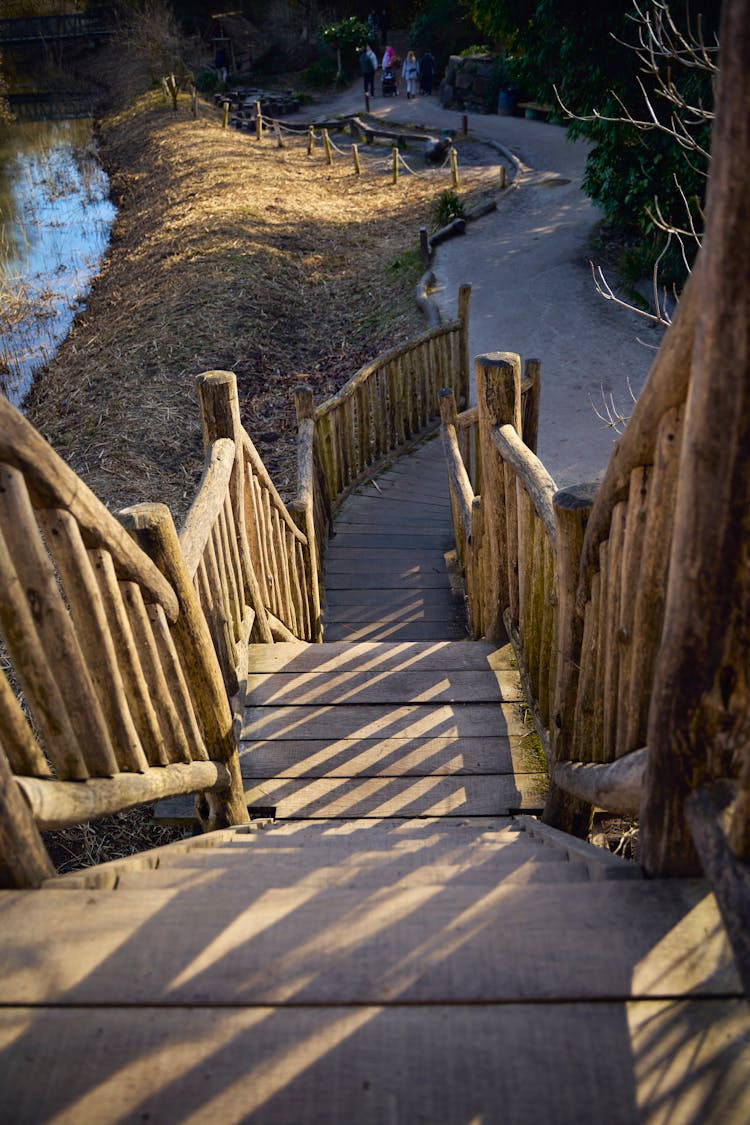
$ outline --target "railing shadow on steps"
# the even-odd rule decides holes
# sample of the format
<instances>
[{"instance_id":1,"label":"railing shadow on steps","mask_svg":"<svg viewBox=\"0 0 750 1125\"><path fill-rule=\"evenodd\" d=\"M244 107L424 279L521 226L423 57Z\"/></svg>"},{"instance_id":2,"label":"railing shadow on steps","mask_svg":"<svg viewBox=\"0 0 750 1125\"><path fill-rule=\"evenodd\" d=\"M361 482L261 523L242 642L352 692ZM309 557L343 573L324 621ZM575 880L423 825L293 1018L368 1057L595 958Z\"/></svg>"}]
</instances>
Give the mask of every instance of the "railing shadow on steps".
<instances>
[{"instance_id":1,"label":"railing shadow on steps","mask_svg":"<svg viewBox=\"0 0 750 1125\"><path fill-rule=\"evenodd\" d=\"M356 374L332 400L313 410L310 394L299 390L298 495L288 508L280 497L240 419L236 380L232 372L207 372L196 379L206 454L203 476L179 537L165 504L138 504L113 516L16 409L0 397L0 612L9 676L0 671L0 886L37 887L55 876L39 831L68 826L170 796L194 792L200 824L207 830L248 821L236 748L249 641L321 640L320 569L333 506L397 450L436 426L439 388L448 382L464 403L468 397L468 286L459 298L460 319L380 357Z\"/></svg>"},{"instance_id":2,"label":"railing shadow on steps","mask_svg":"<svg viewBox=\"0 0 750 1125\"><path fill-rule=\"evenodd\" d=\"M687 780L679 762L680 746L658 738L660 701L653 695L670 580L682 561L670 557L688 382L678 395L657 379L647 384L600 487L588 484L559 490L523 436L521 359L513 353L492 353L475 359L477 408L458 414L450 390L442 396L442 437L447 462L456 545L464 575L472 636L500 640L505 629L514 647L525 690L550 765L551 785L542 820L579 838L587 836L595 807L615 814L650 816L646 871L660 876L706 873L719 898L743 979L750 992L750 944L746 925L750 912L750 842L746 811L750 803L750 749L728 755L719 742L706 746L704 769ZM669 775L689 789L679 806L670 793ZM715 693L708 693L700 707L716 710ZM654 745L658 743L660 766L655 765ZM722 641L732 653L732 636Z\"/></svg>"}]
</instances>

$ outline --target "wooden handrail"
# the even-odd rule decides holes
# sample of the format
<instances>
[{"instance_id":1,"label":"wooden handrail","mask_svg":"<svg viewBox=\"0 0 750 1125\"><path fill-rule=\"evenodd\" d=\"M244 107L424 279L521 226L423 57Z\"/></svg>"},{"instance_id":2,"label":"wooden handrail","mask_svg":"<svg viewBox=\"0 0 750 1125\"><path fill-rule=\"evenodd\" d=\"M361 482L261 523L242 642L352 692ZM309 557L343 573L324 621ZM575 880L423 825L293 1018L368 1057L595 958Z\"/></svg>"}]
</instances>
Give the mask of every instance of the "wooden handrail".
<instances>
[{"instance_id":1,"label":"wooden handrail","mask_svg":"<svg viewBox=\"0 0 750 1125\"><path fill-rule=\"evenodd\" d=\"M453 389L459 402L467 405L469 393L468 332L470 286L460 286L458 301L458 319L429 330L415 340L385 352L359 370L331 397L312 411L316 429L316 446L326 483L328 504L335 508L351 490L378 470L387 458L433 428L439 421L438 393L444 385Z\"/></svg>"},{"instance_id":2,"label":"wooden handrail","mask_svg":"<svg viewBox=\"0 0 750 1125\"><path fill-rule=\"evenodd\" d=\"M182 550L188 572L194 578L208 541L212 529L223 507L234 464L235 444L231 439L219 439L211 444L197 494L189 510L179 537Z\"/></svg>"},{"instance_id":3,"label":"wooden handrail","mask_svg":"<svg viewBox=\"0 0 750 1125\"><path fill-rule=\"evenodd\" d=\"M556 528L552 502L552 498L556 490L556 485L542 463L525 444L511 425L506 424L493 430L491 436L494 443L505 463L512 467L518 479L529 496L552 544L556 543Z\"/></svg>"}]
</instances>

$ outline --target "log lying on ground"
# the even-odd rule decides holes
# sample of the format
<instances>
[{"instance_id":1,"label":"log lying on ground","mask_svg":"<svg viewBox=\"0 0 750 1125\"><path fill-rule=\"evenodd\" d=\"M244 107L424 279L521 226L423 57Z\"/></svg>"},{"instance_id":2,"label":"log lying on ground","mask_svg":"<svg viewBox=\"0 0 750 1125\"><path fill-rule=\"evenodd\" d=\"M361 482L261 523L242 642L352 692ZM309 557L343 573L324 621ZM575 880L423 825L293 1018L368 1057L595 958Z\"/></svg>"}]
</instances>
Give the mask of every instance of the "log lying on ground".
<instances>
[{"instance_id":1,"label":"log lying on ground","mask_svg":"<svg viewBox=\"0 0 750 1125\"><path fill-rule=\"evenodd\" d=\"M465 234L466 226L466 218L456 218L450 223L440 229L430 236L429 244L431 248L455 236Z\"/></svg>"}]
</instances>

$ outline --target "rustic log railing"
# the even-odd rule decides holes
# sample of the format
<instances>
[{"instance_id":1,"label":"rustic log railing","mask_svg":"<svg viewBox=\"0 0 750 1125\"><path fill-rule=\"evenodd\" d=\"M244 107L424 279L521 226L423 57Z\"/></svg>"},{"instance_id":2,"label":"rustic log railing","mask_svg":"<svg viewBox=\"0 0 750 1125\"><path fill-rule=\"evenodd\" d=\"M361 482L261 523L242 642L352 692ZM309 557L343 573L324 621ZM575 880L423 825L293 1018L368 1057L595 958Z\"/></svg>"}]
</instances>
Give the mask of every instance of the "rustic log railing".
<instances>
[{"instance_id":1,"label":"rustic log railing","mask_svg":"<svg viewBox=\"0 0 750 1125\"><path fill-rule=\"evenodd\" d=\"M545 821L576 835L587 835L594 806L616 813L639 815L653 803L653 746L660 727L655 689L674 568L680 564L672 549L681 468L687 379L666 378L667 370L686 370L685 357L689 342L681 327L693 314L693 282L683 296L678 316L599 489L588 484L558 491L542 465L520 437L522 388L519 357L500 352L476 359L477 409L458 416L450 391L442 393L442 428L458 554L465 578L472 634L500 641L506 632L515 649L524 685L550 764L552 782L544 814ZM750 776L750 752L721 753L720 742L707 757L702 780L721 779L719 788L699 790L687 807L698 837L706 834L707 808L726 824L721 846L746 863L750 858L747 810ZM672 874L697 871L697 858L672 835L678 854ZM706 724L722 706L721 693L733 690L718 681L703 703ZM723 643L731 654L734 632ZM705 845L713 855L720 844Z\"/></svg>"},{"instance_id":2,"label":"rustic log railing","mask_svg":"<svg viewBox=\"0 0 750 1125\"><path fill-rule=\"evenodd\" d=\"M21 415L0 396L0 614L9 674L0 674L0 848L3 882L18 886L36 886L54 873L38 832L86 820L164 796L201 791L197 812L207 829L247 820L229 703L207 625L191 583L168 509L162 505L142 505L125 511L119 523Z\"/></svg>"},{"instance_id":3,"label":"rustic log railing","mask_svg":"<svg viewBox=\"0 0 750 1125\"><path fill-rule=\"evenodd\" d=\"M534 386L534 404L524 415L534 420L538 410L538 364L533 367L534 378L521 379L519 357L511 353L494 353L476 359L477 409L458 416L450 391L442 393L443 434L458 555L464 571L472 635L500 641L507 635L514 647L526 695L550 763L552 783L545 813L546 822L577 835L587 835L594 805L622 813L638 814L647 755L645 749L653 670L661 636L681 429L679 405L663 411L650 455L640 449L638 461L620 475L608 506L605 493L594 520L588 523L596 489L588 484L560 491L522 437L523 395Z\"/></svg>"},{"instance_id":4,"label":"rustic log railing","mask_svg":"<svg viewBox=\"0 0 750 1125\"><path fill-rule=\"evenodd\" d=\"M321 510L328 504L335 509L348 494L396 452L438 425L440 416L439 393L443 387L451 387L460 405L468 406L469 388L468 326L470 286L461 286L458 298L458 318L453 322L431 329L416 340L383 354L359 371L332 397L314 409L313 413L320 470L315 479L325 481L326 498L318 502Z\"/></svg>"},{"instance_id":5,"label":"rustic log railing","mask_svg":"<svg viewBox=\"0 0 750 1125\"><path fill-rule=\"evenodd\" d=\"M230 690L243 677L239 662L245 653L249 619L247 609L253 610L252 632L254 639L264 642L295 639L319 640L321 630L317 547L305 513L298 503L287 508L277 491L255 447L241 423L235 376L229 372L213 371L197 377L206 450L223 438L233 442L232 469L222 477L228 501L213 501L222 519L213 535L206 540L206 554L196 572L196 580ZM192 537L190 515L181 538L186 546ZM189 558L197 560L198 552L191 549Z\"/></svg>"}]
</instances>

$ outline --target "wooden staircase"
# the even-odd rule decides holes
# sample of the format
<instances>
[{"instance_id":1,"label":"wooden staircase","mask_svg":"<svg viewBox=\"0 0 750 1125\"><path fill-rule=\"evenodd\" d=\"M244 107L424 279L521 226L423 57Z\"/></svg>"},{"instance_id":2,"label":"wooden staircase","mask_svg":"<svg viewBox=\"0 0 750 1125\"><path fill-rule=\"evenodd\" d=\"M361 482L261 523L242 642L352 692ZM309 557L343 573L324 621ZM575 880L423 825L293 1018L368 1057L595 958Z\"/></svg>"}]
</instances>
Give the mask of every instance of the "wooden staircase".
<instances>
[{"instance_id":1,"label":"wooden staircase","mask_svg":"<svg viewBox=\"0 0 750 1125\"><path fill-rule=\"evenodd\" d=\"M198 1121L279 1123L543 1123L742 1122L750 1119L747 1073L750 1019L714 898L702 880L647 881L638 867L544 825L528 814L541 810L548 778L509 646L424 637L425 617L391 599L412 570L406 529L399 549L386 545L390 570L374 547L368 565L343 567L357 610L352 641L250 645L240 753L243 788L256 821L57 879L40 892L0 892L0 947L3 951L0 1027L6 1119L18 1125L42 1122ZM362 505L397 503L405 526L420 527L408 504L409 493L425 496L425 466L415 455L411 487L403 464L343 507L336 550L361 552L352 540ZM418 566L403 601L438 588L452 598L441 552ZM379 603L397 640L357 640L373 634ZM193 818L191 801L163 802L175 820Z\"/></svg>"},{"instance_id":2,"label":"wooden staircase","mask_svg":"<svg viewBox=\"0 0 750 1125\"><path fill-rule=\"evenodd\" d=\"M0 935L4 955L0 1023L6 1120L16 1123L145 1121L362 1122L558 1122L744 1122L750 1113L747 1065L750 1022L713 899L704 882L610 878L633 868L583 844L572 862L554 841L542 842L507 816L295 818L219 832L109 867L111 889L86 889L84 875L61 879L54 890L2 893Z\"/></svg>"}]
</instances>

